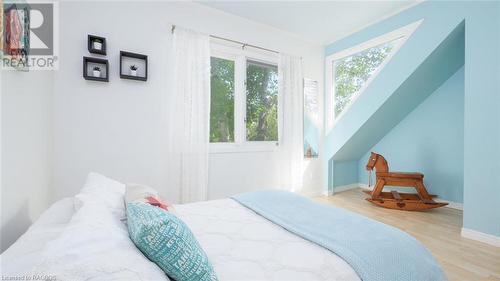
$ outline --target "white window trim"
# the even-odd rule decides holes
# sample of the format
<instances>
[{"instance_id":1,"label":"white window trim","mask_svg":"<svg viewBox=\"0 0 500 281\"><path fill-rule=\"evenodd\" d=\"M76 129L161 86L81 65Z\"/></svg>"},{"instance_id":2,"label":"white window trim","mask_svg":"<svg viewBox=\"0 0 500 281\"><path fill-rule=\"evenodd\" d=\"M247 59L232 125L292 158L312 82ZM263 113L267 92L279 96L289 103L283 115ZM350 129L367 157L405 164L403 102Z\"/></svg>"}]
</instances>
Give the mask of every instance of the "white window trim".
<instances>
[{"instance_id":1,"label":"white window trim","mask_svg":"<svg viewBox=\"0 0 500 281\"><path fill-rule=\"evenodd\" d=\"M249 48L245 49L239 45L235 46L234 44L216 39L211 40L211 56L235 61L235 86L234 133L235 142L228 142L210 143L209 148L209 153L234 153L261 152L276 151L279 147L281 138L282 118L282 94L278 91L278 141L246 141L246 125L245 121L246 115L246 64L247 60L252 60L279 66L279 56L273 53L254 50Z\"/></svg>"},{"instance_id":2,"label":"white window trim","mask_svg":"<svg viewBox=\"0 0 500 281\"><path fill-rule=\"evenodd\" d=\"M363 93L380 72L410 37L423 21L423 19L395 30L352 47L327 56L325 60L326 82L326 115L325 130L327 134L329 133L355 102ZM370 48L375 47L398 38L402 38L401 42L395 46L377 69L361 88L358 92L354 93L350 101L339 115L335 117L334 92L334 73L333 65L334 61L356 54Z\"/></svg>"}]
</instances>

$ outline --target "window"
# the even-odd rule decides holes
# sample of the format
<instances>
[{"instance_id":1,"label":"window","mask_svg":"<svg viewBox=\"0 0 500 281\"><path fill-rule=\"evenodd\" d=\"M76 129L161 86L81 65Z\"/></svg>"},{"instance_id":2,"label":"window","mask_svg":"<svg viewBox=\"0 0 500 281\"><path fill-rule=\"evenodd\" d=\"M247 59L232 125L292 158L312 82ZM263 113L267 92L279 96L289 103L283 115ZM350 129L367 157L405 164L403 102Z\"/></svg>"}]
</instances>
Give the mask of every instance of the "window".
<instances>
[{"instance_id":1,"label":"window","mask_svg":"<svg viewBox=\"0 0 500 281\"><path fill-rule=\"evenodd\" d=\"M334 54L327 57L326 61L327 81L327 113L327 130L332 128L336 123L363 92L369 84L408 38L416 29L420 25L421 21L419 21L361 44Z\"/></svg>"},{"instance_id":2,"label":"window","mask_svg":"<svg viewBox=\"0 0 500 281\"><path fill-rule=\"evenodd\" d=\"M280 108L278 85L278 75L277 56L273 54L252 52L248 50L243 50L239 47L230 47L212 42L211 71L211 101L210 132L211 152L264 151L275 149L279 142L279 136L280 120L279 116Z\"/></svg>"},{"instance_id":3,"label":"window","mask_svg":"<svg viewBox=\"0 0 500 281\"><path fill-rule=\"evenodd\" d=\"M211 57L211 95L210 110L211 114L210 119L210 142L234 142L234 102L235 98L234 94L235 88L235 61L215 57Z\"/></svg>"},{"instance_id":4,"label":"window","mask_svg":"<svg viewBox=\"0 0 500 281\"><path fill-rule=\"evenodd\" d=\"M334 116L337 117L347 106L355 95L362 87L380 66L383 62L403 38L399 38L374 47L370 48L350 56L334 61L333 65L334 71Z\"/></svg>"},{"instance_id":5,"label":"window","mask_svg":"<svg viewBox=\"0 0 500 281\"><path fill-rule=\"evenodd\" d=\"M278 141L278 70L277 66L255 61L247 60L246 87L246 132L247 140L252 141Z\"/></svg>"}]
</instances>

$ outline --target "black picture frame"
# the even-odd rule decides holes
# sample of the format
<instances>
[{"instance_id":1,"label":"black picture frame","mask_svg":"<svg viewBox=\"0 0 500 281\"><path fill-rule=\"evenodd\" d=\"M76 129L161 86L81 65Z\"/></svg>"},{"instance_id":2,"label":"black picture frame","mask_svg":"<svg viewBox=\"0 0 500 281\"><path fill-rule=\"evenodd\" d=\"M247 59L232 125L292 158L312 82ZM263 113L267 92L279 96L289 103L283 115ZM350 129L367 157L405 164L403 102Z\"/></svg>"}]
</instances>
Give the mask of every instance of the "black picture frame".
<instances>
[{"instance_id":1,"label":"black picture frame","mask_svg":"<svg viewBox=\"0 0 500 281\"><path fill-rule=\"evenodd\" d=\"M88 49L89 53L97 54L102 55L106 55L106 49L107 47L106 38L94 35L88 35ZM100 49L95 49L93 45L93 42L99 40L102 42L102 48Z\"/></svg>"},{"instance_id":2,"label":"black picture frame","mask_svg":"<svg viewBox=\"0 0 500 281\"><path fill-rule=\"evenodd\" d=\"M109 65L108 60L104 59L97 58L91 57L83 57L83 76L85 80L97 81L102 82L109 82ZM89 64L98 65L100 65L105 68L105 76L103 77L95 77L88 74L89 72Z\"/></svg>"},{"instance_id":3,"label":"black picture frame","mask_svg":"<svg viewBox=\"0 0 500 281\"><path fill-rule=\"evenodd\" d=\"M120 78L123 79L127 79L141 81L147 81L148 75L148 56L146 55L135 53L124 51L120 51ZM133 76L125 73L123 65L124 65L124 59L126 58L130 58L134 60L139 60L143 61L143 64L145 68L143 76Z\"/></svg>"}]
</instances>

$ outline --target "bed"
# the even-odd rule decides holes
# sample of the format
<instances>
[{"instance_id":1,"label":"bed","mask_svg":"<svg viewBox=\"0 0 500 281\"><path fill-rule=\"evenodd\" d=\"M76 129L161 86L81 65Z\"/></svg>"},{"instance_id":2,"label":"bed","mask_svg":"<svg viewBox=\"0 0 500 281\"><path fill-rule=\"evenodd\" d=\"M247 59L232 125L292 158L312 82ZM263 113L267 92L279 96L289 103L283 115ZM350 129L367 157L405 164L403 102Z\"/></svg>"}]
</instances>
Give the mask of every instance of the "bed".
<instances>
[{"instance_id":1,"label":"bed","mask_svg":"<svg viewBox=\"0 0 500 281\"><path fill-rule=\"evenodd\" d=\"M178 205L174 205L176 215L188 225L212 264L219 280L361 280L359 272L342 257L313 239L304 238L269 218L262 215L259 210L252 209L233 198ZM108 211L95 207L88 215L76 210L79 201L74 198L65 198L55 203L8 249L1 256L2 276L43 276L49 280L169 280L162 270L144 256L129 239L126 224L117 214L101 215ZM85 217L93 218L90 223Z\"/></svg>"}]
</instances>

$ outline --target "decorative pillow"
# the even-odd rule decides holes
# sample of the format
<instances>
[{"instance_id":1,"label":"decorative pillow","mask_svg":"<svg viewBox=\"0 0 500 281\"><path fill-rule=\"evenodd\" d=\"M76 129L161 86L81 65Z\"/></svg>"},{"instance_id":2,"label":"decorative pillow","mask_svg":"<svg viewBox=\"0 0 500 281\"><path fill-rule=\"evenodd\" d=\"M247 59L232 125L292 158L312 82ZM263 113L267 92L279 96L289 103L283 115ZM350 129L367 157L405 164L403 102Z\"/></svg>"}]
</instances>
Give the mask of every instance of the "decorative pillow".
<instances>
[{"instance_id":1,"label":"decorative pillow","mask_svg":"<svg viewBox=\"0 0 500 281\"><path fill-rule=\"evenodd\" d=\"M214 281L218 280L212 267L205 253L192 233L186 224L174 215L161 209L145 203L128 203L127 210L128 228L130 237L135 244L149 259L157 264L168 276L177 281Z\"/></svg>"}]
</instances>

